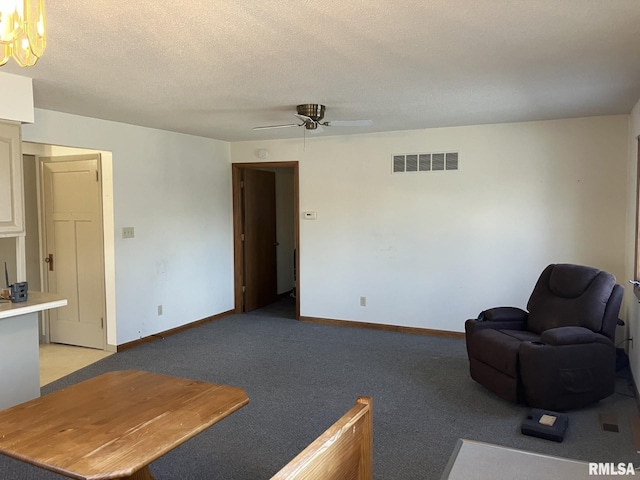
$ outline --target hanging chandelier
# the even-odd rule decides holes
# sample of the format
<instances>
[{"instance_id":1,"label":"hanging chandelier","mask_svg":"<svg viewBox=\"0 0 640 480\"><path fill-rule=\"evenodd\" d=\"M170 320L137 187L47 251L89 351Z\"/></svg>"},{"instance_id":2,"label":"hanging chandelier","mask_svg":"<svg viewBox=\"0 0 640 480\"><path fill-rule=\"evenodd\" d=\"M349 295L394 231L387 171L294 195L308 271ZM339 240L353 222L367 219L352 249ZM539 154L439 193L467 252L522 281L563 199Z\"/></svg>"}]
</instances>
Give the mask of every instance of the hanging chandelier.
<instances>
[{"instance_id":1,"label":"hanging chandelier","mask_svg":"<svg viewBox=\"0 0 640 480\"><path fill-rule=\"evenodd\" d=\"M33 66L44 52L46 45L46 32L44 0L0 0L0 66L4 65L11 56L21 66Z\"/></svg>"}]
</instances>

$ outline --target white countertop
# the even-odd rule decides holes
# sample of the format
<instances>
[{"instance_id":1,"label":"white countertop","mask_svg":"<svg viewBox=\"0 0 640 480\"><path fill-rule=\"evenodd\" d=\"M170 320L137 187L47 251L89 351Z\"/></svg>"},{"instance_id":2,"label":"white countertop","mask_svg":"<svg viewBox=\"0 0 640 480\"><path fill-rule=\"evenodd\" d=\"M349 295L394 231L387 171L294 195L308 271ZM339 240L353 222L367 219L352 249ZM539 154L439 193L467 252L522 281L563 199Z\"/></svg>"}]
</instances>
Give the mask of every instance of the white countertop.
<instances>
[{"instance_id":1,"label":"white countertop","mask_svg":"<svg viewBox=\"0 0 640 480\"><path fill-rule=\"evenodd\" d=\"M29 291L27 301L18 303L7 302L3 301L0 304L0 319L2 319L55 308L67 305L67 300L59 295L45 292Z\"/></svg>"}]
</instances>

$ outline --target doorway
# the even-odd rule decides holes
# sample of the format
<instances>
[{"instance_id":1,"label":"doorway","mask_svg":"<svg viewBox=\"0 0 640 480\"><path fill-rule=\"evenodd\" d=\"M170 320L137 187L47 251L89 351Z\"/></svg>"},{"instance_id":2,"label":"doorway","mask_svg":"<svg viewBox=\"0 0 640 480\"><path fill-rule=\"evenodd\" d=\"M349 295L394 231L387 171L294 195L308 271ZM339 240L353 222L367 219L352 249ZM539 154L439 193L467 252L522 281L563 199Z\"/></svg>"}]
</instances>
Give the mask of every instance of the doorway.
<instances>
[{"instance_id":1,"label":"doorway","mask_svg":"<svg viewBox=\"0 0 640 480\"><path fill-rule=\"evenodd\" d=\"M45 245L47 232L44 225L45 213L42 207L43 196L42 187L43 175L41 169L41 161L44 157L81 156L85 158L99 156L98 171L99 183L95 181L95 171L92 172L94 182L101 185L101 220L100 233L102 248L100 252L101 264L96 271L102 272L92 278L92 290L98 280L102 283L102 315L100 319L101 332L98 347L104 351L116 352L115 266L115 251L113 193L113 157L111 152L106 151L28 142L22 142L25 194L26 266L26 279L29 283L29 289L46 290L49 271L49 264L44 261L48 253L45 249ZM51 338L50 316L44 311L38 323L40 332L40 344L44 346L55 340ZM81 358L87 348L81 347L67 348L65 360L69 351L76 351ZM80 229L80 233L89 234L88 224L84 223ZM54 254L54 269L61 265ZM75 342L64 342L70 344Z\"/></svg>"},{"instance_id":2,"label":"doorway","mask_svg":"<svg viewBox=\"0 0 640 480\"><path fill-rule=\"evenodd\" d=\"M261 162L257 163L232 163L233 214L234 228L234 287L235 313L241 313L251 311L287 297L293 297L295 304L295 318L299 320L300 314L299 211L299 189L298 162ZM287 241L287 236L283 231L283 216L290 223L291 239ZM287 197L283 186L290 182L292 193Z\"/></svg>"},{"instance_id":3,"label":"doorway","mask_svg":"<svg viewBox=\"0 0 640 480\"><path fill-rule=\"evenodd\" d=\"M44 284L47 290L61 295L67 299L68 306L49 311L49 333L51 342L99 349L103 350L106 346L103 228L100 154L75 156L40 157L43 240L45 268Z\"/></svg>"},{"instance_id":4,"label":"doorway","mask_svg":"<svg viewBox=\"0 0 640 480\"><path fill-rule=\"evenodd\" d=\"M45 254L44 246L46 233L42 222L44 215L41 207L42 200L40 160L44 157L59 156L100 155L99 177L101 188L103 247L102 256L103 260L102 271L105 310L104 321L104 331L101 336L102 350L51 343L50 316L45 312L40 312L38 321L40 350L41 385L68 374L112 353L116 352L115 277L113 194L112 152L29 142L22 142L25 213L25 231L24 252L26 267L26 279L30 290L46 290L45 283L49 265L44 262Z\"/></svg>"}]
</instances>

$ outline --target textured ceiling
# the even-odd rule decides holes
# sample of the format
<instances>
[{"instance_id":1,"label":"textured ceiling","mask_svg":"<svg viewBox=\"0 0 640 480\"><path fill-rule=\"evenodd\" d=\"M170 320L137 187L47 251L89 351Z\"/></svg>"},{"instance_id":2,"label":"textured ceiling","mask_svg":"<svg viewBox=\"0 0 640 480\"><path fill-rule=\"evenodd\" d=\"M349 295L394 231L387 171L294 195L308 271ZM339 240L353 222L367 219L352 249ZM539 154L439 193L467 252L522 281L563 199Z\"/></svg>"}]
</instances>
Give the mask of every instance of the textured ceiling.
<instances>
[{"instance_id":1,"label":"textured ceiling","mask_svg":"<svg viewBox=\"0 0 640 480\"><path fill-rule=\"evenodd\" d=\"M147 0L125 1L47 0L49 46L35 68L21 69L10 61L0 71L33 77L36 107L232 141L303 137L303 127L252 132L254 126L295 122L295 104L320 103L327 105L326 120L372 119L373 127L328 128L320 135L331 135L628 113L640 97L640 0L363 0L346 2L342 0L249 0Z\"/></svg>"}]
</instances>

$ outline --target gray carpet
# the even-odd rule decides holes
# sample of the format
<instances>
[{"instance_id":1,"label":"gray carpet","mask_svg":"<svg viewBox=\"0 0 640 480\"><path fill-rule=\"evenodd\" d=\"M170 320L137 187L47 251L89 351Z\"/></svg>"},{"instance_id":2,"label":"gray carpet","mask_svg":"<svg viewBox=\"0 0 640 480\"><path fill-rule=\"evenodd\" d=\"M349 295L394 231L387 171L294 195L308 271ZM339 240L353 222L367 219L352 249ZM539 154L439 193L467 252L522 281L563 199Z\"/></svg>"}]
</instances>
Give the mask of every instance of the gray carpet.
<instances>
[{"instance_id":1,"label":"gray carpet","mask_svg":"<svg viewBox=\"0 0 640 480\"><path fill-rule=\"evenodd\" d=\"M618 393L590 408L569 412L570 424L566 440L562 444L520 435L519 426L527 411L526 407L505 403L469 379L464 340L460 340L304 323L259 313L235 315L111 356L45 387L43 394L108 371L126 369L138 369L243 387L251 398L248 405L153 463L150 469L158 480L221 479L253 480L268 479L351 407L359 395L370 395L374 401L374 472L377 480L439 479L458 438L473 439L548 454L595 462L640 462L633 446L628 417L638 411L626 380L619 379ZM0 456L0 480L60 479L64 477ZM620 433L601 432L598 423L598 413L616 414L620 423Z\"/></svg>"}]
</instances>

